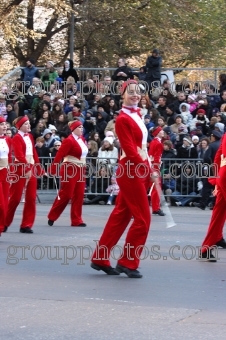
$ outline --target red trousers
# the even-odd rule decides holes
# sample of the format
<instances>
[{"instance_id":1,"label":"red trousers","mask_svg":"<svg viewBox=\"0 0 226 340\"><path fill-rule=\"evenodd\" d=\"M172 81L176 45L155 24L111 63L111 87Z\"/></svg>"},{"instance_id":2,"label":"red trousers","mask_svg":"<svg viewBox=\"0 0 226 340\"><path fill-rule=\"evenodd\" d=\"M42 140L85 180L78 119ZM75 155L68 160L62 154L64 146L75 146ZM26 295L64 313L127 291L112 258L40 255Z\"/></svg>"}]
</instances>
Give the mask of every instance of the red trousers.
<instances>
[{"instance_id":1,"label":"red trousers","mask_svg":"<svg viewBox=\"0 0 226 340\"><path fill-rule=\"evenodd\" d=\"M151 198L152 210L153 212L156 211L160 210L160 198L158 192L156 188L156 185L154 185L151 193ZM162 184L161 182L161 178L158 178L159 186L160 189ZM151 184L152 186L152 183Z\"/></svg>"},{"instance_id":2,"label":"red trousers","mask_svg":"<svg viewBox=\"0 0 226 340\"><path fill-rule=\"evenodd\" d=\"M110 261L109 259L111 251L117 243L131 220L132 216L134 220L128 231L125 242L124 248L121 253L118 263L121 265L131 269L138 269L141 254L147 238L151 219L150 210L147 195L147 190L150 184L150 173L143 178L142 178L134 174L134 178L130 178L127 174L125 166L124 173L121 177L117 173L117 182L120 188L120 190L116 201L116 205L109 218L99 242L93 255L92 260L94 263L105 266L110 266ZM117 255L113 255L115 259Z\"/></svg>"},{"instance_id":3,"label":"red trousers","mask_svg":"<svg viewBox=\"0 0 226 340\"><path fill-rule=\"evenodd\" d=\"M0 170L0 235L6 225L5 224L5 219L7 211L9 196L9 187L10 185L8 180L7 182L7 170L5 167L4 169Z\"/></svg>"},{"instance_id":4,"label":"red trousers","mask_svg":"<svg viewBox=\"0 0 226 340\"><path fill-rule=\"evenodd\" d=\"M71 218L71 226L77 226L83 222L82 217L82 208L84 196L85 186L85 177L84 179L85 172L85 168L80 168L76 166L72 166L72 168L65 168L65 166L61 166L60 172L61 182L61 187L58 195L60 199L56 198L50 211L48 215L48 219L55 221L57 220L64 210L71 199L71 210L70 214ZM72 170L75 169L75 171Z\"/></svg>"},{"instance_id":5,"label":"red trousers","mask_svg":"<svg viewBox=\"0 0 226 340\"><path fill-rule=\"evenodd\" d=\"M21 176L17 182L11 184L10 191L10 198L5 222L5 226L9 227L13 220L15 212L20 202L23 193L23 189L25 189L25 200L23 212L22 217L22 221L20 227L22 228L27 227L32 228L35 219L36 211L36 202L37 182L37 178L32 175L28 182L25 178L21 178Z\"/></svg>"},{"instance_id":6,"label":"red trousers","mask_svg":"<svg viewBox=\"0 0 226 340\"><path fill-rule=\"evenodd\" d=\"M226 166L224 166L220 168L219 173L216 183L218 192L217 193L216 202L214 206L210 223L207 233L202 245L202 252L203 252L207 251L208 247L211 247L215 245L219 241L223 238L223 231L224 225L226 218Z\"/></svg>"}]
</instances>

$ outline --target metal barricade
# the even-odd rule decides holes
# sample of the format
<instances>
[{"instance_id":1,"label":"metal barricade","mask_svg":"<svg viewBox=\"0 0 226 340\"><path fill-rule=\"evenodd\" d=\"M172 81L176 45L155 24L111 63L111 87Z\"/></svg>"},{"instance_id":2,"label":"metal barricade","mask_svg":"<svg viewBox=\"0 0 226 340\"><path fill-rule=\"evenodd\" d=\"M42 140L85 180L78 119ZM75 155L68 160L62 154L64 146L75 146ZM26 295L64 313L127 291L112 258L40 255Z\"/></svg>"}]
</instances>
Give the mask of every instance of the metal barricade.
<instances>
[{"instance_id":1,"label":"metal barricade","mask_svg":"<svg viewBox=\"0 0 226 340\"><path fill-rule=\"evenodd\" d=\"M208 165L203 163L201 159L186 159L172 158L168 159L166 158L161 161L163 162L159 171L159 175L161 178L164 195L169 196L165 192L167 185L171 180L171 186L174 185L174 191L180 187L183 188L183 192L180 192L179 196L184 197L192 196L193 197L200 196L200 190L198 190L198 183L202 181L202 178L207 178L210 174L210 167L208 171L204 170ZM111 162L105 160L107 158L87 157L86 162L86 185L85 196L92 194L95 195L99 194L104 195L110 195L106 191L106 187L110 185L112 176L115 176L117 168L117 159L111 159ZM38 194L41 195L56 194L56 188L54 179L50 176L43 176L42 178L38 178ZM49 157L39 159L46 172L48 172L48 168L51 164L53 160ZM60 184L60 179L59 170L61 165L60 164L57 173L56 182L59 189ZM191 170L189 174L186 170L189 167Z\"/></svg>"}]
</instances>

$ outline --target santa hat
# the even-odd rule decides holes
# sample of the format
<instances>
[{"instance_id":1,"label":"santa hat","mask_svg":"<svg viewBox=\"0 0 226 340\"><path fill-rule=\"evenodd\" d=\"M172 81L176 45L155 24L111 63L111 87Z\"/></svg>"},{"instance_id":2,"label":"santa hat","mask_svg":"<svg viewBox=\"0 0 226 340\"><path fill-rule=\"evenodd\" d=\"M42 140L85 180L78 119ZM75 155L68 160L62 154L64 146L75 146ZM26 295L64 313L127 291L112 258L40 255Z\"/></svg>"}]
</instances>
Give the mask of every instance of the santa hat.
<instances>
[{"instance_id":1,"label":"santa hat","mask_svg":"<svg viewBox=\"0 0 226 340\"><path fill-rule=\"evenodd\" d=\"M73 131L78 127L81 125L83 125L81 121L77 120L75 121L73 121L72 124L69 125L70 130Z\"/></svg>"},{"instance_id":2,"label":"santa hat","mask_svg":"<svg viewBox=\"0 0 226 340\"><path fill-rule=\"evenodd\" d=\"M0 117L0 124L7 121L5 119L4 117Z\"/></svg>"},{"instance_id":3,"label":"santa hat","mask_svg":"<svg viewBox=\"0 0 226 340\"><path fill-rule=\"evenodd\" d=\"M197 112L197 114L201 114L205 115L206 113L204 109L198 109Z\"/></svg>"},{"instance_id":4,"label":"santa hat","mask_svg":"<svg viewBox=\"0 0 226 340\"><path fill-rule=\"evenodd\" d=\"M113 143L113 138L111 137L106 137L105 136L104 141L110 142L108 143L112 145Z\"/></svg>"},{"instance_id":5,"label":"santa hat","mask_svg":"<svg viewBox=\"0 0 226 340\"><path fill-rule=\"evenodd\" d=\"M19 130L26 121L29 121L29 118L27 116L23 116L22 118L16 121L15 125L18 130Z\"/></svg>"},{"instance_id":6,"label":"santa hat","mask_svg":"<svg viewBox=\"0 0 226 340\"><path fill-rule=\"evenodd\" d=\"M161 130L162 132L162 129L160 126L158 127L151 132L151 133L155 138L159 133Z\"/></svg>"}]
</instances>

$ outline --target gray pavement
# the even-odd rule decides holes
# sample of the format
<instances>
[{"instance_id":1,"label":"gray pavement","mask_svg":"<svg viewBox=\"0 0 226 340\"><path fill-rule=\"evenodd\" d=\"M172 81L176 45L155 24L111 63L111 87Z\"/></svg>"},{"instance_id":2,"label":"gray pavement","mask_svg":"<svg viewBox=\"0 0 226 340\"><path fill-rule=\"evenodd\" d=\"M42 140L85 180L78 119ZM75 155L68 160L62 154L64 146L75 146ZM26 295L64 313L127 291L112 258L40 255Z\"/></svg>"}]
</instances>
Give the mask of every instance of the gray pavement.
<instances>
[{"instance_id":1,"label":"gray pavement","mask_svg":"<svg viewBox=\"0 0 226 340\"><path fill-rule=\"evenodd\" d=\"M177 226L170 229L165 228L164 217L153 216L149 235L146 246L145 259L141 261L140 270L143 275L143 279L129 279L124 274L112 277L93 270L88 259L89 253L95 246L94 240L98 240L113 206L84 206L83 211L84 219L88 226L84 228L71 228L69 221L70 205L52 228L48 226L46 217L51 204L37 204L37 216L32 235L18 233L23 203L18 208L13 224L0 239L0 303L1 307L0 340L14 339L18 340L87 339L95 340L100 339L214 339L225 336L226 330L225 306L226 280L226 250L219 250L218 255L220 259L217 263L208 263L197 260L197 248L203 240L211 215L211 210L204 211L194 208L171 207ZM120 253L120 248L116 248L113 256L117 258ZM42 200L42 202L52 201L51 195ZM125 239L124 235L118 245L122 247ZM112 258L112 266L117 261Z\"/></svg>"}]
</instances>

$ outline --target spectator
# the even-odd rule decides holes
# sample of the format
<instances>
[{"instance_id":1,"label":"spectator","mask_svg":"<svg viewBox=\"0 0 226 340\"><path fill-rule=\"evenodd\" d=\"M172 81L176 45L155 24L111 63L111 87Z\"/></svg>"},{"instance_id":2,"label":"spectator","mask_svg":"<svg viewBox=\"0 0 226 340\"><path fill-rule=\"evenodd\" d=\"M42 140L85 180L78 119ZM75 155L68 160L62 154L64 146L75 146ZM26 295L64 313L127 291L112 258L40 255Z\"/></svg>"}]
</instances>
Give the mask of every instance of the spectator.
<instances>
[{"instance_id":1,"label":"spectator","mask_svg":"<svg viewBox=\"0 0 226 340\"><path fill-rule=\"evenodd\" d=\"M52 134L51 130L47 129L45 129L43 133L44 143L45 147L47 147L49 152L50 152L50 148L52 148L54 144L54 143L56 140L52 135Z\"/></svg>"},{"instance_id":2,"label":"spectator","mask_svg":"<svg viewBox=\"0 0 226 340\"><path fill-rule=\"evenodd\" d=\"M89 140L95 140L93 141L97 142L98 148L99 149L101 145L101 140L98 132L92 132L90 137Z\"/></svg>"},{"instance_id":3,"label":"spectator","mask_svg":"<svg viewBox=\"0 0 226 340\"><path fill-rule=\"evenodd\" d=\"M201 186L198 186L198 180L196 179L196 175L194 174L194 170L192 166L189 166L189 164L184 164L186 165L182 167L182 172L180 176L181 177L177 179L176 184L176 191L173 192L171 196L171 200L174 200L177 206L183 206L187 205L195 199L195 196L197 196L198 190Z\"/></svg>"},{"instance_id":4,"label":"spectator","mask_svg":"<svg viewBox=\"0 0 226 340\"><path fill-rule=\"evenodd\" d=\"M190 130L190 128L192 124L193 117L190 112L190 105L186 103L182 103L179 108L181 117L182 117L183 122L186 126L188 129L189 132Z\"/></svg>"},{"instance_id":5,"label":"spectator","mask_svg":"<svg viewBox=\"0 0 226 340\"><path fill-rule=\"evenodd\" d=\"M106 132L109 131L113 132L114 136L116 137L115 127L115 123L118 116L118 113L114 113L113 118L113 119L108 122L104 132L106 136Z\"/></svg>"},{"instance_id":6,"label":"spectator","mask_svg":"<svg viewBox=\"0 0 226 340\"><path fill-rule=\"evenodd\" d=\"M22 69L21 72L21 80L25 82L26 82L25 88L28 89L31 84L32 86L32 81L34 77L39 78L40 78L40 75L38 70L35 66L34 67L35 63L34 59L30 58L28 58L26 64L27 66Z\"/></svg>"},{"instance_id":7,"label":"spectator","mask_svg":"<svg viewBox=\"0 0 226 340\"><path fill-rule=\"evenodd\" d=\"M91 190L92 194L87 195L87 200L83 203L86 204L98 204L96 203L102 204L106 204L108 197L105 193L106 193L106 190L109 184L109 180L108 173L105 166L102 166L99 171L98 174L98 178L97 176L93 182L92 181Z\"/></svg>"},{"instance_id":8,"label":"spectator","mask_svg":"<svg viewBox=\"0 0 226 340\"><path fill-rule=\"evenodd\" d=\"M100 164L106 164L113 165L117 163L118 157L118 151L116 147L114 147L113 142L113 138L111 137L105 137L104 140L102 147L98 150L98 156L99 160L98 160Z\"/></svg>"},{"instance_id":9,"label":"spectator","mask_svg":"<svg viewBox=\"0 0 226 340\"><path fill-rule=\"evenodd\" d=\"M106 112L109 116L113 117L113 115L114 115L117 110L118 112L118 107L114 99L110 98L110 100L106 103L105 108L104 106Z\"/></svg>"},{"instance_id":10,"label":"spectator","mask_svg":"<svg viewBox=\"0 0 226 340\"><path fill-rule=\"evenodd\" d=\"M187 102L190 106L190 112L194 112L192 111L196 110L197 106L198 106L198 102L196 100L197 96L194 94L190 94L189 96L188 94Z\"/></svg>"},{"instance_id":11,"label":"spectator","mask_svg":"<svg viewBox=\"0 0 226 340\"><path fill-rule=\"evenodd\" d=\"M166 107L166 122L169 127L171 125L174 124L176 115L178 115L175 112L175 108L173 103L169 104L167 104Z\"/></svg>"},{"instance_id":12,"label":"spectator","mask_svg":"<svg viewBox=\"0 0 226 340\"><path fill-rule=\"evenodd\" d=\"M205 153L208 150L210 142L209 138L205 137L201 140L201 141L199 145L199 148L197 149L198 153L198 158L202 159L203 161Z\"/></svg>"},{"instance_id":13,"label":"spectator","mask_svg":"<svg viewBox=\"0 0 226 340\"><path fill-rule=\"evenodd\" d=\"M39 119L38 123L37 123L36 127L31 130L31 133L33 137L34 141L38 141L37 140L38 137L42 137L43 135L43 133L47 127L46 123L44 119Z\"/></svg>"},{"instance_id":14,"label":"spectator","mask_svg":"<svg viewBox=\"0 0 226 340\"><path fill-rule=\"evenodd\" d=\"M67 59L64 64L64 66L61 78L64 80L62 81L67 81L69 77L72 77L74 79L75 83L77 83L79 79L78 75L75 69L74 70L74 65L72 60L71 59Z\"/></svg>"},{"instance_id":15,"label":"spectator","mask_svg":"<svg viewBox=\"0 0 226 340\"><path fill-rule=\"evenodd\" d=\"M181 115L177 115L175 118L175 123L170 126L172 134L172 142L175 143L176 143L177 148L182 145L182 142L183 138L188 132L186 125L182 123L182 119Z\"/></svg>"},{"instance_id":16,"label":"spectator","mask_svg":"<svg viewBox=\"0 0 226 340\"><path fill-rule=\"evenodd\" d=\"M60 140L56 140L54 143L53 148L52 147L50 154L51 152L51 158L54 158L59 150L59 147L60 149L62 143L61 142Z\"/></svg>"},{"instance_id":17,"label":"spectator","mask_svg":"<svg viewBox=\"0 0 226 340\"><path fill-rule=\"evenodd\" d=\"M177 98L174 103L175 111L178 114L180 114L180 112L179 108L182 103L186 102L186 96L184 92L180 92L177 94Z\"/></svg>"},{"instance_id":18,"label":"spectator","mask_svg":"<svg viewBox=\"0 0 226 340\"><path fill-rule=\"evenodd\" d=\"M185 136L187 137L183 137L183 142L182 146L178 148L177 153L177 158L186 159L194 159L198 158L198 154L196 149L193 144L192 141L189 136Z\"/></svg>"},{"instance_id":19,"label":"spectator","mask_svg":"<svg viewBox=\"0 0 226 340\"><path fill-rule=\"evenodd\" d=\"M53 61L48 61L46 64L46 66L43 71L41 75L41 79L44 85L46 91L49 91L51 83L52 84L54 84L55 80L58 76L58 74L56 70L54 69L54 65Z\"/></svg>"},{"instance_id":20,"label":"spectator","mask_svg":"<svg viewBox=\"0 0 226 340\"><path fill-rule=\"evenodd\" d=\"M160 87L161 72L162 58L159 54L159 50L155 48L152 52L152 55L147 58L146 63L147 73L146 80L149 86L149 90L151 90L153 86L154 87Z\"/></svg>"},{"instance_id":21,"label":"spectator","mask_svg":"<svg viewBox=\"0 0 226 340\"><path fill-rule=\"evenodd\" d=\"M199 137L195 135L193 135L192 138L192 142L197 151L198 151L199 143Z\"/></svg>"},{"instance_id":22,"label":"spectator","mask_svg":"<svg viewBox=\"0 0 226 340\"><path fill-rule=\"evenodd\" d=\"M119 67L117 68L112 76L112 80L117 82L123 80L121 81L126 81L128 79L133 79L133 74L131 68L126 65L126 60L123 58L119 58L118 61L118 65Z\"/></svg>"},{"instance_id":23,"label":"spectator","mask_svg":"<svg viewBox=\"0 0 226 340\"><path fill-rule=\"evenodd\" d=\"M10 138L13 138L13 134L11 128L7 128L6 132L6 136Z\"/></svg>"},{"instance_id":24,"label":"spectator","mask_svg":"<svg viewBox=\"0 0 226 340\"><path fill-rule=\"evenodd\" d=\"M14 110L13 109L13 105L10 103L8 103L6 107L6 112L7 116L5 116L6 118L6 122L10 123L10 125L13 125L13 121L17 118L17 116Z\"/></svg>"},{"instance_id":25,"label":"spectator","mask_svg":"<svg viewBox=\"0 0 226 340\"><path fill-rule=\"evenodd\" d=\"M198 109L196 117L194 118L193 119L190 126L191 130L195 130L197 127L201 127L204 134L206 134L208 132L208 128L209 120L206 115L205 112L206 111L202 109Z\"/></svg>"},{"instance_id":26,"label":"spectator","mask_svg":"<svg viewBox=\"0 0 226 340\"><path fill-rule=\"evenodd\" d=\"M110 193L110 197L109 195L107 202L107 205L111 205L114 204L116 198L119 192L119 187L117 183L117 181L115 176L112 176L111 180L111 184L107 187L106 192Z\"/></svg>"},{"instance_id":27,"label":"spectator","mask_svg":"<svg viewBox=\"0 0 226 340\"><path fill-rule=\"evenodd\" d=\"M164 96L160 96L158 100L158 104L157 109L159 113L163 118L164 116L164 119L167 119L166 106L166 98Z\"/></svg>"}]
</instances>

